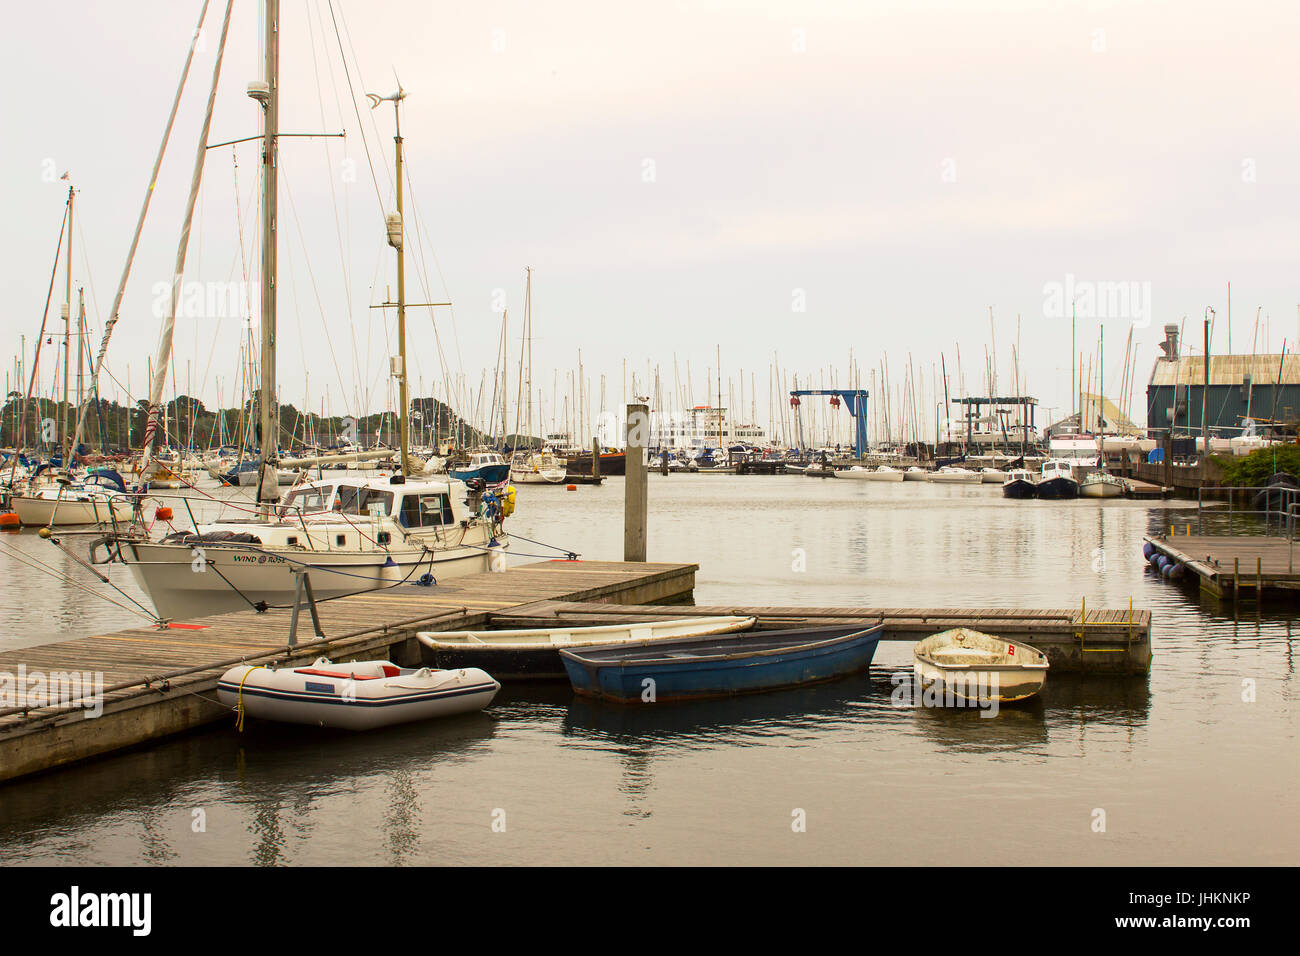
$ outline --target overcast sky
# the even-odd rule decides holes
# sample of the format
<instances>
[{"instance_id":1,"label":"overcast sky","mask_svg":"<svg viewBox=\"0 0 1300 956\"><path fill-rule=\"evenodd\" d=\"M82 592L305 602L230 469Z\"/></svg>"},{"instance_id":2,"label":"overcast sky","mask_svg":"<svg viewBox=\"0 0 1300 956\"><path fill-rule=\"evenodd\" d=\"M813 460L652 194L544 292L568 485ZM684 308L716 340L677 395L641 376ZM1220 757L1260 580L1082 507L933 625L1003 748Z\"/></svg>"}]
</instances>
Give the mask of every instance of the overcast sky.
<instances>
[{"instance_id":1,"label":"overcast sky","mask_svg":"<svg viewBox=\"0 0 1300 956\"><path fill-rule=\"evenodd\" d=\"M392 321L373 308L395 280L381 214L392 206L392 109L359 106L378 179L377 197L331 21L338 20L356 94L406 88L403 125L414 193L408 299L452 299L455 311L411 312L412 379L442 382L434 322L451 372L475 387L497 361L503 301L510 311L511 391L517 371L525 266L534 267L534 383L548 406L578 362L614 406L622 398L624 362L641 377L657 364L668 388L691 367L698 402L721 345L724 382L757 381L759 422L766 424L771 362L815 385L833 369L844 385L851 353L867 378L887 354L894 386L909 358L924 375L927 406L942 353L955 392L958 348L967 389L983 389L984 352L995 333L1000 391L1014 391L1010 351L1019 331L1027 390L1058 415L1070 410L1070 322L1060 292L1086 306L1091 283L1134 283L1127 314L1104 319L1106 392L1116 396L1129 326L1138 344L1136 418L1144 420L1144 389L1165 323L1186 321L1196 347L1206 306L1216 309L1214 350L1228 348L1226 283L1232 282L1232 350L1249 352L1257 308L1268 317L1269 348L1296 344L1300 293L1300 133L1296 54L1300 3L964 2L439 3L367 0L282 1L282 132L348 131L348 138L282 140L279 380L284 400L319 408L328 387L333 414L384 408ZM69 173L78 190L73 282L85 286L95 338L109 307L201 2L71 2L7 9L0 69L5 84L3 346L9 378L22 334L30 348L40 324ZM153 289L170 275L224 3L213 0L108 360L113 375L139 397L160 326ZM216 284L257 277L257 146L209 149L186 280ZM240 317L183 316L174 352L179 390L232 404L239 371ZM256 134L260 112L243 88L260 74L260 3L237 0L210 142ZM1081 314L1076 351L1095 353L1100 318ZM50 320L57 325L61 275Z\"/></svg>"}]
</instances>

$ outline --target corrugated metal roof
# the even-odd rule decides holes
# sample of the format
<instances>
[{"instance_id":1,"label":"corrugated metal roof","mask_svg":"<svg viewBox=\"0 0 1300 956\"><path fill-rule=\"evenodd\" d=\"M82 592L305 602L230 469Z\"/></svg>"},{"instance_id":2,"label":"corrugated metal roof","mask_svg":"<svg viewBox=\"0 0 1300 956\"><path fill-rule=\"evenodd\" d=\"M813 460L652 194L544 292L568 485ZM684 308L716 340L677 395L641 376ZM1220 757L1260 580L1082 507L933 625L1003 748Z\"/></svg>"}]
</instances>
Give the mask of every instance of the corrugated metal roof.
<instances>
[{"instance_id":1,"label":"corrugated metal roof","mask_svg":"<svg viewBox=\"0 0 1300 956\"><path fill-rule=\"evenodd\" d=\"M1248 373L1255 385L1267 385L1279 382L1284 385L1300 385L1300 355L1288 353L1284 360L1281 354L1267 355L1212 355L1210 365L1210 385L1241 385ZM1203 385L1205 377L1204 356L1188 356L1173 361L1158 359L1155 364L1149 384L1155 386L1168 386L1176 384Z\"/></svg>"}]
</instances>

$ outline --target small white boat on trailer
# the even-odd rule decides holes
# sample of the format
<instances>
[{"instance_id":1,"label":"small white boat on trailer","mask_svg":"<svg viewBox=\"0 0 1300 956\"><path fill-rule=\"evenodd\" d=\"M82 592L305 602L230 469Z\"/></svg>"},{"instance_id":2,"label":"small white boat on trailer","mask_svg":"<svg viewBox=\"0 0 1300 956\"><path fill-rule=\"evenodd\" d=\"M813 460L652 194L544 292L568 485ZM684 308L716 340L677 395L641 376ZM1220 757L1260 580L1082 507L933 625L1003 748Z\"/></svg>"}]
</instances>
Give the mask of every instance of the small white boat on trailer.
<instances>
[{"instance_id":1,"label":"small white boat on trailer","mask_svg":"<svg viewBox=\"0 0 1300 956\"><path fill-rule=\"evenodd\" d=\"M428 649L423 660L439 667L483 666L500 679L567 679L567 673L559 653L562 648L589 648L632 642L648 642L684 638L699 638L747 630L755 624L755 617L713 616L656 620L615 625L445 632L419 632L416 639Z\"/></svg>"},{"instance_id":2,"label":"small white boat on trailer","mask_svg":"<svg viewBox=\"0 0 1300 956\"><path fill-rule=\"evenodd\" d=\"M1038 693L1045 684L1049 665L1046 655L1036 648L966 628L958 628L936 634L919 642L914 649L914 675L924 690L937 690L945 697L950 696L971 703L984 703L994 700L1005 703L1023 700Z\"/></svg>"},{"instance_id":3,"label":"small white boat on trailer","mask_svg":"<svg viewBox=\"0 0 1300 956\"><path fill-rule=\"evenodd\" d=\"M487 673L477 668L445 670L401 668L388 661L364 661L335 664L322 656L309 667L270 668L243 664L227 670L218 683L218 700L245 715L271 720L352 730L368 730L391 725L482 710L491 702L501 685Z\"/></svg>"}]
</instances>

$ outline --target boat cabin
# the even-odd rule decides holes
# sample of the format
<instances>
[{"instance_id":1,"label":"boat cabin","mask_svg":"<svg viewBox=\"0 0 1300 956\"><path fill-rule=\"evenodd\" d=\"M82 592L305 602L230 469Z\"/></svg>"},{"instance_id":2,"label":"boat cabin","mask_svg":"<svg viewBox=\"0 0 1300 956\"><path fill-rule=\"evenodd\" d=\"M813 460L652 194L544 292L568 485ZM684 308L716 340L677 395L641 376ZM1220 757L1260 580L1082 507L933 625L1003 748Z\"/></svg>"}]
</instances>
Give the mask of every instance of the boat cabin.
<instances>
[{"instance_id":1,"label":"boat cabin","mask_svg":"<svg viewBox=\"0 0 1300 956\"><path fill-rule=\"evenodd\" d=\"M459 482L437 481L407 482L395 485L390 482L337 479L314 482L292 489L284 497L281 503L281 516L289 518L307 518L337 515L394 517L406 529L437 528L455 525L467 516L459 503L455 489Z\"/></svg>"}]
</instances>

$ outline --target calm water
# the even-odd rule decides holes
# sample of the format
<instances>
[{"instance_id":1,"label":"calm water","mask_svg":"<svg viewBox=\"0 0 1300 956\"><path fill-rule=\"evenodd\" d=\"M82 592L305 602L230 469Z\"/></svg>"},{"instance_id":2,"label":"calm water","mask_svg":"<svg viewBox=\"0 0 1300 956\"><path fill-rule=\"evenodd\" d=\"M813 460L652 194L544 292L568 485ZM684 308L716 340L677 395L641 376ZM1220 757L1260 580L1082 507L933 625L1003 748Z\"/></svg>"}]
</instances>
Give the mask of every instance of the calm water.
<instances>
[{"instance_id":1,"label":"calm water","mask_svg":"<svg viewBox=\"0 0 1300 956\"><path fill-rule=\"evenodd\" d=\"M1150 608L1155 618L1155 658L1149 679L1052 677L1041 704L983 719L974 713L891 707L891 674L910 668L910 644L883 643L870 675L814 688L735 700L633 710L576 701L565 686L508 688L484 714L356 736L261 724L240 736L227 726L0 789L0 863L336 864L553 863L1069 864L1294 863L1300 858L1295 624L1288 613L1232 615L1147 572L1140 551L1143 533L1194 519L1194 508L1135 502L1010 502L993 486L963 487L753 477L651 476L650 559L700 563L695 600L703 604L1057 607L1089 605ZM73 570L76 580L94 583L50 545L27 533L0 537L4 649L138 623L133 615L17 563L15 553ZM599 488L521 488L513 532L600 559L621 559L623 485L618 478ZM1241 701L1245 678L1255 681L1257 701ZM124 568L114 567L113 580L135 595ZM1095 809L1106 812L1106 833L1092 832ZM795 811L806 816L806 832L791 831Z\"/></svg>"}]
</instances>

